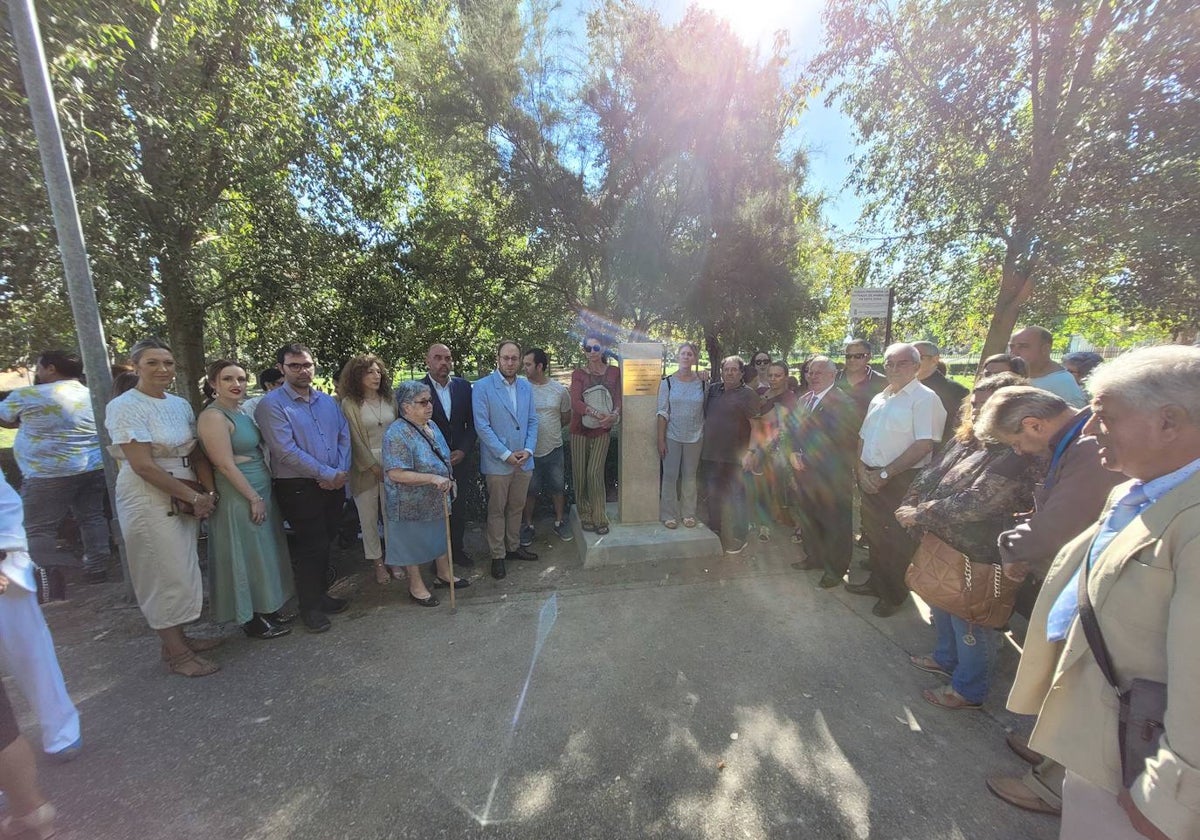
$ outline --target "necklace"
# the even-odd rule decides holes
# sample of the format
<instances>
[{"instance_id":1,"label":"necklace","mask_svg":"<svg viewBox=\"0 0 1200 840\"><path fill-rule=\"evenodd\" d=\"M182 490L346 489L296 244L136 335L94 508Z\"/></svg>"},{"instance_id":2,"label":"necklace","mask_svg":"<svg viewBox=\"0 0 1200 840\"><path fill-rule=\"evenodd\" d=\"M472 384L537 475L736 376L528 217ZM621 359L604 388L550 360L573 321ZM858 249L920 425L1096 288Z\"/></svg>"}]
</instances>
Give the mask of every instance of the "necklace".
<instances>
[{"instance_id":1,"label":"necklace","mask_svg":"<svg viewBox=\"0 0 1200 840\"><path fill-rule=\"evenodd\" d=\"M376 399L369 402L364 399L364 406L370 405L372 414L374 415L377 422L377 426L382 427L384 424L383 420L384 416L383 399Z\"/></svg>"}]
</instances>

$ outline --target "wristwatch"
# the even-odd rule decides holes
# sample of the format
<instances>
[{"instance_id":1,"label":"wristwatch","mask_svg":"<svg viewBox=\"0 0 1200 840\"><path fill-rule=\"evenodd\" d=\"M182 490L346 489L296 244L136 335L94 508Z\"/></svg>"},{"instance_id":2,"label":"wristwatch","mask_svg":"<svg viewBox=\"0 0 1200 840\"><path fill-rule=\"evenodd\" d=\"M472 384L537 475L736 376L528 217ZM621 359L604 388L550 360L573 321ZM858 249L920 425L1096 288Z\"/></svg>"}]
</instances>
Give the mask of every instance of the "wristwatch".
<instances>
[{"instance_id":1,"label":"wristwatch","mask_svg":"<svg viewBox=\"0 0 1200 840\"><path fill-rule=\"evenodd\" d=\"M881 468L878 475L879 479L887 480L889 477L889 475L886 468Z\"/></svg>"}]
</instances>

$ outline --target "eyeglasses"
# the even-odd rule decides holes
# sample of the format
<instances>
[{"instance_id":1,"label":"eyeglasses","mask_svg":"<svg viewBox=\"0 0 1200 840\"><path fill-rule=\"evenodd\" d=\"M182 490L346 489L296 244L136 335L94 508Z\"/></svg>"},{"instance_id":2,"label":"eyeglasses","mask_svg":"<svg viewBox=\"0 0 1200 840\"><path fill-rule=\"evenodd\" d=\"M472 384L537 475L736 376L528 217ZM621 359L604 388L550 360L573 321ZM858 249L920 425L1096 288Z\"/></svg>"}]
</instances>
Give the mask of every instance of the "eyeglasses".
<instances>
[{"instance_id":1,"label":"eyeglasses","mask_svg":"<svg viewBox=\"0 0 1200 840\"><path fill-rule=\"evenodd\" d=\"M758 359L753 362L757 366L764 366L770 364L770 359Z\"/></svg>"},{"instance_id":2,"label":"eyeglasses","mask_svg":"<svg viewBox=\"0 0 1200 840\"><path fill-rule=\"evenodd\" d=\"M305 363L287 363L283 366L292 372L299 372L314 369L314 363L310 362Z\"/></svg>"},{"instance_id":3,"label":"eyeglasses","mask_svg":"<svg viewBox=\"0 0 1200 840\"><path fill-rule=\"evenodd\" d=\"M424 399L417 399L413 401L416 405L422 406L431 405L433 400L430 398L426 398Z\"/></svg>"},{"instance_id":4,"label":"eyeglasses","mask_svg":"<svg viewBox=\"0 0 1200 840\"><path fill-rule=\"evenodd\" d=\"M599 352L603 350L603 346L597 344L595 345L584 345L583 348L586 352Z\"/></svg>"},{"instance_id":5,"label":"eyeglasses","mask_svg":"<svg viewBox=\"0 0 1200 840\"><path fill-rule=\"evenodd\" d=\"M844 358L850 360L857 360L869 358L870 354L863 352L857 353L845 353Z\"/></svg>"}]
</instances>

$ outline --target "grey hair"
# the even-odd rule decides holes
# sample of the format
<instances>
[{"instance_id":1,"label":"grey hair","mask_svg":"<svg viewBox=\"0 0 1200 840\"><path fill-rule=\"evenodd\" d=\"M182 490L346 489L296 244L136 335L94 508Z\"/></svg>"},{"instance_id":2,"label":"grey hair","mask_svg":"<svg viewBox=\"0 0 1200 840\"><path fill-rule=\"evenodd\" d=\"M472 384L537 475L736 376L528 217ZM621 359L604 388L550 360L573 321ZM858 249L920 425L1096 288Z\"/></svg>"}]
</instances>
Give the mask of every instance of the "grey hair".
<instances>
[{"instance_id":1,"label":"grey hair","mask_svg":"<svg viewBox=\"0 0 1200 840\"><path fill-rule=\"evenodd\" d=\"M402 414L403 405L412 404L420 395L431 393L430 386L419 380L410 380L402 383L395 389L395 399L397 410Z\"/></svg>"},{"instance_id":2,"label":"grey hair","mask_svg":"<svg viewBox=\"0 0 1200 840\"><path fill-rule=\"evenodd\" d=\"M894 354L907 353L912 361L916 364L920 365L920 352L913 344L903 343L895 343L884 349L883 358L886 359Z\"/></svg>"},{"instance_id":3,"label":"grey hair","mask_svg":"<svg viewBox=\"0 0 1200 840\"><path fill-rule=\"evenodd\" d=\"M807 367L807 370L811 371L814 365L820 364L832 368L835 373L837 368L835 362L827 356L821 355L817 355L808 359L806 363Z\"/></svg>"},{"instance_id":4,"label":"grey hair","mask_svg":"<svg viewBox=\"0 0 1200 840\"><path fill-rule=\"evenodd\" d=\"M1087 351L1079 351L1064 355L1062 359L1062 364L1075 364L1080 370L1080 376L1086 377L1097 367L1104 362L1104 357L1098 353Z\"/></svg>"},{"instance_id":5,"label":"grey hair","mask_svg":"<svg viewBox=\"0 0 1200 840\"><path fill-rule=\"evenodd\" d=\"M1071 407L1059 396L1043 389L1025 385L1018 385L999 389L987 400L974 424L976 437L989 443L1002 443L1000 435L1013 436L1020 433L1023 419L1030 417L1043 420L1057 417Z\"/></svg>"},{"instance_id":6,"label":"grey hair","mask_svg":"<svg viewBox=\"0 0 1200 840\"><path fill-rule=\"evenodd\" d=\"M134 344L130 351L130 360L136 366L144 352L151 350L164 350L173 354L172 348L165 342L155 337L140 340Z\"/></svg>"},{"instance_id":7,"label":"grey hair","mask_svg":"<svg viewBox=\"0 0 1200 840\"><path fill-rule=\"evenodd\" d=\"M940 356L940 351L938 347L933 341L920 341L912 342L912 346L918 349L919 354L923 349L928 355L935 356Z\"/></svg>"},{"instance_id":8,"label":"grey hair","mask_svg":"<svg viewBox=\"0 0 1200 840\"><path fill-rule=\"evenodd\" d=\"M844 342L844 352L848 352L853 347L860 347L870 355L873 351L870 342L864 339L854 338Z\"/></svg>"},{"instance_id":9,"label":"grey hair","mask_svg":"<svg viewBox=\"0 0 1200 840\"><path fill-rule=\"evenodd\" d=\"M1168 405L1178 405L1187 412L1192 423L1200 426L1200 348L1181 345L1164 345L1133 350L1097 368L1087 382L1093 395L1115 395L1142 412L1156 411Z\"/></svg>"}]
</instances>

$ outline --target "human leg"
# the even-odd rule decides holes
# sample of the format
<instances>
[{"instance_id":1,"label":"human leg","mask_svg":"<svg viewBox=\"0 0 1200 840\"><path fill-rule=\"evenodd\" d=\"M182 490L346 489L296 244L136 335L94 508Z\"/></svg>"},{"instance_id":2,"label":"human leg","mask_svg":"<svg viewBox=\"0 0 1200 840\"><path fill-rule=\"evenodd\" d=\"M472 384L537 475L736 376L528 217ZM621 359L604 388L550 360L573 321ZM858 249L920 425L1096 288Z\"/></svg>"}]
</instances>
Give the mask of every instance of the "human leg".
<instances>
[{"instance_id":1,"label":"human leg","mask_svg":"<svg viewBox=\"0 0 1200 840\"><path fill-rule=\"evenodd\" d=\"M511 475L508 484L506 497L504 501L504 525L506 553L516 551L520 546L520 535L521 519L532 475L532 471L521 470Z\"/></svg>"},{"instance_id":2,"label":"human leg","mask_svg":"<svg viewBox=\"0 0 1200 840\"><path fill-rule=\"evenodd\" d=\"M864 527L870 539L871 581L879 597L889 605L900 605L907 599L909 593L903 577L917 545L895 518L895 511L900 505L915 475L916 470L909 470L892 478L875 494L863 494Z\"/></svg>"},{"instance_id":3,"label":"human leg","mask_svg":"<svg viewBox=\"0 0 1200 840\"><path fill-rule=\"evenodd\" d=\"M665 521L677 520L680 515L680 503L679 492L684 444L668 438L666 442L667 446L667 451L662 463L662 476L660 488L660 520Z\"/></svg>"},{"instance_id":4,"label":"human leg","mask_svg":"<svg viewBox=\"0 0 1200 840\"><path fill-rule=\"evenodd\" d=\"M376 482L366 490L354 495L354 500L358 514L365 558L374 564L382 561L383 551L379 533L380 509L380 498L382 494L382 483Z\"/></svg>"},{"instance_id":5,"label":"human leg","mask_svg":"<svg viewBox=\"0 0 1200 840\"><path fill-rule=\"evenodd\" d=\"M450 520L450 542L456 563L470 566L473 562L467 555L463 546L466 527L466 495L465 490L469 482L474 481L478 474L475 470L477 466L470 469L466 466L467 458L453 467L453 477L459 490L451 503Z\"/></svg>"},{"instance_id":6,"label":"human leg","mask_svg":"<svg viewBox=\"0 0 1200 840\"><path fill-rule=\"evenodd\" d=\"M606 508L605 469L611 435L605 434L595 437L589 438L587 446L586 481L592 520L598 528L609 525Z\"/></svg>"},{"instance_id":7,"label":"human leg","mask_svg":"<svg viewBox=\"0 0 1200 840\"><path fill-rule=\"evenodd\" d=\"M493 560L505 558L505 518L509 487L512 477L512 473L500 475L487 474L485 478L488 493L486 533L490 556Z\"/></svg>"},{"instance_id":8,"label":"human leg","mask_svg":"<svg viewBox=\"0 0 1200 840\"><path fill-rule=\"evenodd\" d=\"M10 585L0 598L0 653L17 685L30 703L40 723L43 750L49 754L58 753L76 744L80 738L79 714L70 697L55 652L54 643L35 594L15 585Z\"/></svg>"},{"instance_id":9,"label":"human leg","mask_svg":"<svg viewBox=\"0 0 1200 840\"><path fill-rule=\"evenodd\" d=\"M20 491L24 512L24 523L30 554L35 564L42 567L75 565L75 558L57 547L58 529L68 512L76 490L74 476L46 478L27 477L23 482Z\"/></svg>"},{"instance_id":10,"label":"human leg","mask_svg":"<svg viewBox=\"0 0 1200 840\"><path fill-rule=\"evenodd\" d=\"M998 633L994 629L971 623L956 616L949 616L957 652L957 664L952 670L952 687L962 697L972 703L983 703L987 698Z\"/></svg>"},{"instance_id":11,"label":"human leg","mask_svg":"<svg viewBox=\"0 0 1200 840\"><path fill-rule=\"evenodd\" d=\"M588 438L582 435L572 434L570 438L570 443L572 466L572 479L578 516L585 528L590 529L594 526L593 515L586 489Z\"/></svg>"},{"instance_id":12,"label":"human leg","mask_svg":"<svg viewBox=\"0 0 1200 840\"><path fill-rule=\"evenodd\" d=\"M93 470L76 477L76 490L71 501L70 508L78 524L84 549L84 572L100 574L106 570L111 557L110 527L104 511L107 487L103 470Z\"/></svg>"},{"instance_id":13,"label":"human leg","mask_svg":"<svg viewBox=\"0 0 1200 840\"><path fill-rule=\"evenodd\" d=\"M930 607L931 615L934 626L936 641L932 659L947 673L952 673L959 664L959 651L958 640L953 617L946 611L936 607Z\"/></svg>"},{"instance_id":14,"label":"human leg","mask_svg":"<svg viewBox=\"0 0 1200 840\"><path fill-rule=\"evenodd\" d=\"M697 511L697 499L698 473L702 444L699 440L692 443L684 443L678 444L681 450L680 477L679 485L680 512L684 519L695 519Z\"/></svg>"},{"instance_id":15,"label":"human leg","mask_svg":"<svg viewBox=\"0 0 1200 840\"><path fill-rule=\"evenodd\" d=\"M37 784L36 763L33 750L27 740L21 736L11 703L2 685L0 685L0 788L8 798L10 812L13 816L5 820L3 830L6 836L17 836L25 827L32 828L42 823L48 828L53 818L53 809L42 794ZM50 836L44 832L37 836Z\"/></svg>"},{"instance_id":16,"label":"human leg","mask_svg":"<svg viewBox=\"0 0 1200 840\"><path fill-rule=\"evenodd\" d=\"M326 587L326 575L331 539L331 533L326 510L335 507L313 480L299 478L275 479L276 496L283 516L292 526L292 534L289 540L299 608L301 612L317 610ZM340 501L338 504L332 532L336 533L336 518L340 517Z\"/></svg>"}]
</instances>

